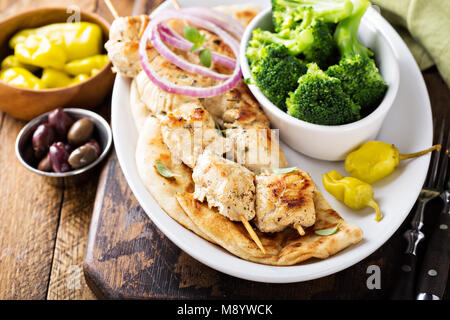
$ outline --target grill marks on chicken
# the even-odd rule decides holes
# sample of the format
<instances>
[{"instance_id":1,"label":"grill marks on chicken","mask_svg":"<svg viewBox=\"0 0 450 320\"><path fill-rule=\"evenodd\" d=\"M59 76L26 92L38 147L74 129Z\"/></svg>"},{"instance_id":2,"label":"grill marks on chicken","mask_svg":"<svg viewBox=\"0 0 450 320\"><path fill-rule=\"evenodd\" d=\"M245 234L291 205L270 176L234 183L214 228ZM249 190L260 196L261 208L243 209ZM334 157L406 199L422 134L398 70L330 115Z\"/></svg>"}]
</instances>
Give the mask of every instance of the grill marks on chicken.
<instances>
[{"instance_id":1,"label":"grill marks on chicken","mask_svg":"<svg viewBox=\"0 0 450 320\"><path fill-rule=\"evenodd\" d=\"M249 170L235 162L226 159L210 152L204 152L198 159L196 167L194 168L192 177L195 184L194 198L202 202L206 199L210 207L218 207L219 213L234 221L242 221L241 217L244 217L246 221L251 220L255 217L255 195L254 174Z\"/></svg>"},{"instance_id":2,"label":"grill marks on chicken","mask_svg":"<svg viewBox=\"0 0 450 320\"><path fill-rule=\"evenodd\" d=\"M180 160L188 166L194 168L198 157L205 149L220 156L229 150L227 141L219 132L215 127L214 120L205 108L198 104L194 103L189 103L183 105L176 110L164 116L160 117L161 130L164 142L168 147L171 152L172 156L175 160Z\"/></svg>"},{"instance_id":3,"label":"grill marks on chicken","mask_svg":"<svg viewBox=\"0 0 450 320\"><path fill-rule=\"evenodd\" d=\"M286 174L262 174L256 176L256 216L255 223L259 230L266 232L276 232L281 231L289 226L299 229L298 226L305 227L311 227L315 222L315 208L313 199L315 187L311 177L305 172L301 170L297 170Z\"/></svg>"}]
</instances>

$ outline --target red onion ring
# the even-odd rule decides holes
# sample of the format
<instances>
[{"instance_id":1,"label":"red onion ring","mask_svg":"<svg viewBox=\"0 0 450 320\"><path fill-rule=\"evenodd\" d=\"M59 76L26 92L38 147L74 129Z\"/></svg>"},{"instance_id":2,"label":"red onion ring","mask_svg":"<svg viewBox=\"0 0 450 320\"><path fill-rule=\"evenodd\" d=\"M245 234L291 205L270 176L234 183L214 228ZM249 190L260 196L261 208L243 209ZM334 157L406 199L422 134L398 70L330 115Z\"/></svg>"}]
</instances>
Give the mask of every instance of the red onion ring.
<instances>
[{"instance_id":1,"label":"red onion ring","mask_svg":"<svg viewBox=\"0 0 450 320\"><path fill-rule=\"evenodd\" d=\"M182 50L186 51L190 51L192 44L184 38L182 37L176 32L170 28L161 23L162 24L158 24L158 29L160 36L163 41L169 45ZM214 52L212 52L212 61L230 69L234 69L236 64L235 60L227 56ZM201 48L194 53L198 56L201 50Z\"/></svg>"},{"instance_id":2,"label":"red onion ring","mask_svg":"<svg viewBox=\"0 0 450 320\"><path fill-rule=\"evenodd\" d=\"M231 36L219 27L209 22L190 14L183 13L182 10L175 11L168 10L163 12L148 25L140 42L139 49L139 55L144 71L152 82L166 92L188 96L197 97L213 97L224 93L235 87L238 82L242 78L242 74L238 60L236 60L235 67L232 75L227 76L227 80L223 83L212 87L202 88L198 88L187 86L181 86L173 84L162 78L153 70L149 62L146 48L149 37L152 33L157 34L156 41L159 35L156 31L157 25L162 22L173 18L191 21L191 22L215 33L227 43L237 58L239 54L239 43Z\"/></svg>"},{"instance_id":3,"label":"red onion ring","mask_svg":"<svg viewBox=\"0 0 450 320\"><path fill-rule=\"evenodd\" d=\"M223 81L228 79L229 75L223 74L218 73L206 67L191 63L182 58L178 56L166 46L162 40L158 31L157 24L153 24L151 31L150 39L153 45L158 52L166 59L175 65L184 70L192 73L196 73L200 74L204 76Z\"/></svg>"}]
</instances>

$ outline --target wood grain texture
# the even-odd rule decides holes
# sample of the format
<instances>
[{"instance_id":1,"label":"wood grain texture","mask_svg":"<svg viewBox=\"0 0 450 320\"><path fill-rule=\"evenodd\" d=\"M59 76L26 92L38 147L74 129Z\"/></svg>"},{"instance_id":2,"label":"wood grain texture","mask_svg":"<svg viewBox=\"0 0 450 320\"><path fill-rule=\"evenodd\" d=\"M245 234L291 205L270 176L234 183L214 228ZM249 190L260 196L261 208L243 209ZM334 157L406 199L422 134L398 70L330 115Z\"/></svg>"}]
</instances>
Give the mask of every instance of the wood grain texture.
<instances>
[{"instance_id":1,"label":"wood grain texture","mask_svg":"<svg viewBox=\"0 0 450 320\"><path fill-rule=\"evenodd\" d=\"M0 112L0 166L1 196L0 207L0 299L91 299L95 297L85 283L82 273L82 265L97 182L97 176L84 188L79 190L70 189L66 190L49 186L38 176L26 170L15 157L14 152L15 139L20 129L25 124ZM94 11L97 7L97 0L66 1L54 0L35 0L31 1L19 0L1 0L0 5L0 19L21 11L43 6L76 4L85 10ZM81 286L77 286L77 272L79 276ZM106 109L110 109L108 100Z\"/></svg>"},{"instance_id":2,"label":"wood grain texture","mask_svg":"<svg viewBox=\"0 0 450 320\"><path fill-rule=\"evenodd\" d=\"M45 299L50 275L50 267L52 262L62 196L62 191L48 185L37 175L26 170L19 162L15 156L14 149L14 144L16 136L25 123L17 121L2 113L0 132L0 179L1 183L0 220L0 299Z\"/></svg>"}]
</instances>

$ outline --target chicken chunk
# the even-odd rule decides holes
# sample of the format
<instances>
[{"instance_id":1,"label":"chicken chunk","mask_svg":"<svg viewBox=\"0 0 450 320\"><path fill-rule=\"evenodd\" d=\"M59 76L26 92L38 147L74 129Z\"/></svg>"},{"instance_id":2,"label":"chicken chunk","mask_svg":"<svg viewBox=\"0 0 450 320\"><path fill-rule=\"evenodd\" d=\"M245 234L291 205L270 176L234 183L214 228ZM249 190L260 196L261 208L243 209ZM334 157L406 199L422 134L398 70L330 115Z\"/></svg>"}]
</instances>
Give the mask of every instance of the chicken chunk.
<instances>
[{"instance_id":1,"label":"chicken chunk","mask_svg":"<svg viewBox=\"0 0 450 320\"><path fill-rule=\"evenodd\" d=\"M274 168L282 168L287 166L287 162L279 145L279 141L277 133L269 128L257 128L242 129L242 128L227 129L225 132L226 138L229 139L232 145L231 150L227 155L227 159L234 161L245 166L256 174L262 173Z\"/></svg>"},{"instance_id":2,"label":"chicken chunk","mask_svg":"<svg viewBox=\"0 0 450 320\"><path fill-rule=\"evenodd\" d=\"M228 146L227 141L217 129L211 115L201 105L193 103L189 103L181 106L176 110L164 116L160 117L161 121L161 130L164 142L168 147L172 155L173 159L181 161L192 169L195 165L198 157L204 150L208 150L221 156L230 149Z\"/></svg>"},{"instance_id":3,"label":"chicken chunk","mask_svg":"<svg viewBox=\"0 0 450 320\"><path fill-rule=\"evenodd\" d=\"M305 172L301 170L297 170L286 174L264 174L256 176L256 214L255 223L259 230L263 232L277 232L281 231L287 227L292 226L298 229L302 227L309 227L313 225L316 219L314 202L313 199L315 187L311 177Z\"/></svg>"},{"instance_id":4,"label":"chicken chunk","mask_svg":"<svg viewBox=\"0 0 450 320\"><path fill-rule=\"evenodd\" d=\"M232 161L228 160L210 152L204 152L198 159L196 167L194 168L192 177L195 184L195 189L194 198L200 201L206 199L210 207L218 207L219 213L233 221L241 221L241 216L248 220L254 219L255 213L255 195L254 174L244 167Z\"/></svg>"},{"instance_id":5,"label":"chicken chunk","mask_svg":"<svg viewBox=\"0 0 450 320\"><path fill-rule=\"evenodd\" d=\"M268 128L270 123L246 85L243 80L240 80L234 88L221 95L209 98L202 98L200 100L203 105L224 128L240 127L241 128Z\"/></svg>"},{"instance_id":6,"label":"chicken chunk","mask_svg":"<svg viewBox=\"0 0 450 320\"><path fill-rule=\"evenodd\" d=\"M132 78L136 76L142 69L141 63L139 57L138 51L139 47L139 42L149 22L149 17L145 15L138 16L132 16L115 19L110 28L109 40L105 43L105 47L108 53L109 58L113 65L113 72L120 72L123 76ZM159 53L150 45L148 45L147 50L150 61Z\"/></svg>"}]
</instances>

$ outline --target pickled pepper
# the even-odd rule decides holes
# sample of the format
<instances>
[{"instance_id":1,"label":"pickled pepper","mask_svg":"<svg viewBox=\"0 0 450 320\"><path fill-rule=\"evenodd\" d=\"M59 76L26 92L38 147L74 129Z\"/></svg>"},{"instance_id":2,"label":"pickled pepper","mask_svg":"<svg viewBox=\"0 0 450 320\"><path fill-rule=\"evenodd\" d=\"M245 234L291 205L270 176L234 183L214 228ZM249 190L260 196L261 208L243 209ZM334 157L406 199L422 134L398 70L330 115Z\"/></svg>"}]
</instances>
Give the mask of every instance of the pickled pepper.
<instances>
[{"instance_id":1,"label":"pickled pepper","mask_svg":"<svg viewBox=\"0 0 450 320\"><path fill-rule=\"evenodd\" d=\"M23 68L16 67L14 68L10 68L5 70L0 73L0 80L1 80L11 85L23 88L30 89L45 89L46 87L44 83L37 77L29 71Z\"/></svg>"},{"instance_id":2,"label":"pickled pepper","mask_svg":"<svg viewBox=\"0 0 450 320\"><path fill-rule=\"evenodd\" d=\"M380 221L382 217L379 206L373 199L374 193L372 188L369 184L352 177L345 177L333 170L323 175L323 184L326 190L338 200L342 202L349 207L356 210L360 210L365 208L368 206L373 208L376 212L375 220Z\"/></svg>"},{"instance_id":3,"label":"pickled pepper","mask_svg":"<svg viewBox=\"0 0 450 320\"><path fill-rule=\"evenodd\" d=\"M64 50L61 46L53 44L46 36L40 35L30 35L25 41L17 44L14 51L14 54L17 58L19 62L43 68L63 69L67 60L67 56Z\"/></svg>"},{"instance_id":4,"label":"pickled pepper","mask_svg":"<svg viewBox=\"0 0 450 320\"><path fill-rule=\"evenodd\" d=\"M100 54L102 49L102 30L98 25L87 22L79 22L75 23L57 23L33 29L26 29L19 32L12 37L9 43L10 47L14 49L17 45L26 41L31 36L36 35L46 37L52 44L62 48L65 52L67 56L67 61L71 61L88 57Z\"/></svg>"},{"instance_id":5,"label":"pickled pepper","mask_svg":"<svg viewBox=\"0 0 450 320\"><path fill-rule=\"evenodd\" d=\"M109 61L108 56L106 55L94 55L96 56L89 57L82 59L72 61L66 64L64 68L65 72L71 75L75 76L81 74L86 74L93 75L93 71L95 74L95 70L99 70L103 68Z\"/></svg>"},{"instance_id":6,"label":"pickled pepper","mask_svg":"<svg viewBox=\"0 0 450 320\"><path fill-rule=\"evenodd\" d=\"M400 154L398 149L393 145L379 141L369 141L356 150L352 152L346 157L345 164L345 168L351 175L353 177L371 184L391 174L398 165L401 160L422 156L434 150L440 150L441 146L440 145L436 145L426 150L410 154Z\"/></svg>"}]
</instances>

